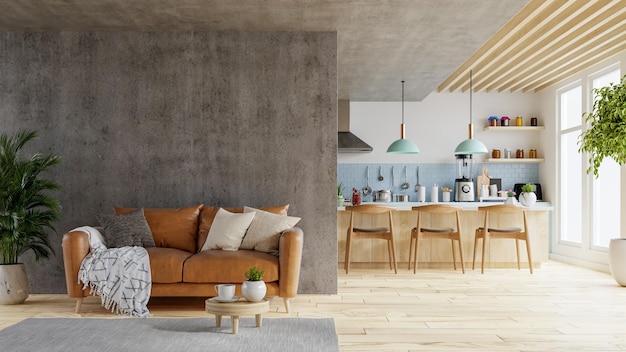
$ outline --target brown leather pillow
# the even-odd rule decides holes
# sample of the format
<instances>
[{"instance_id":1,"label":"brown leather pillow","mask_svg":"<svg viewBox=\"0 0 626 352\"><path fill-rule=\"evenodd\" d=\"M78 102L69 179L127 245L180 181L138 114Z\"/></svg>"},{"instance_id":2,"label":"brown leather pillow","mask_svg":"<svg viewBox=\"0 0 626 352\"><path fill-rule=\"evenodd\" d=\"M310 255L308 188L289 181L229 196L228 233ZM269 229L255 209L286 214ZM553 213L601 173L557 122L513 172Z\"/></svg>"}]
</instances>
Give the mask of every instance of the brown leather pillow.
<instances>
[{"instance_id":1,"label":"brown leather pillow","mask_svg":"<svg viewBox=\"0 0 626 352\"><path fill-rule=\"evenodd\" d=\"M209 231L214 220L215 216L220 208L219 206L215 207L206 207L206 206L202 208L200 215L200 222L198 232L198 237L197 250L201 249L205 242L207 238ZM271 213L283 215L287 215L289 206L289 203L284 205L269 207L257 208ZM235 213L243 213L244 208L234 208L222 207L227 211Z\"/></svg>"},{"instance_id":2,"label":"brown leather pillow","mask_svg":"<svg viewBox=\"0 0 626 352\"><path fill-rule=\"evenodd\" d=\"M197 235L198 231L199 215L203 205L197 205L192 207L182 208L144 208L144 213L157 247L174 248L194 253L197 251ZM128 208L114 207L115 214L127 214L137 209L135 208Z\"/></svg>"}]
</instances>

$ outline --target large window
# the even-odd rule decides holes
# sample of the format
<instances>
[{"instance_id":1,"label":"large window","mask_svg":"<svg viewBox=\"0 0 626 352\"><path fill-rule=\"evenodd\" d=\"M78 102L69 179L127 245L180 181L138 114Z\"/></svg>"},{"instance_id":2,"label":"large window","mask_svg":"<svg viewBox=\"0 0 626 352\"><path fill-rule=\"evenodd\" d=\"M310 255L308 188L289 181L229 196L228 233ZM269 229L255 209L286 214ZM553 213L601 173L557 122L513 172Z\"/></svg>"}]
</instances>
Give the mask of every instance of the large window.
<instances>
[{"instance_id":1,"label":"large window","mask_svg":"<svg viewBox=\"0 0 626 352\"><path fill-rule=\"evenodd\" d=\"M593 181L592 190L592 202L593 206L592 211L592 224L591 243L592 247L607 248L611 238L620 237L620 166L613 159L605 158L602 163L599 170L599 177ZM607 86L611 83L618 83L620 79L620 73L619 69L609 69L608 72L603 72L592 78L592 88L598 88ZM593 97L589 99L592 101Z\"/></svg>"},{"instance_id":2,"label":"large window","mask_svg":"<svg viewBox=\"0 0 626 352\"><path fill-rule=\"evenodd\" d=\"M604 159L599 171L599 176L596 180L593 174L587 174L588 155L579 154L579 135L588 127L583 118L583 111L592 111L594 99L592 89L606 86L612 83L619 83L620 76L619 63L589 76L585 79L566 86L557 91L557 134L559 162L558 173L558 186L557 241L553 243L553 253L593 263L607 263L607 249L611 238L620 237L620 166L613 160L609 158Z\"/></svg>"},{"instance_id":3,"label":"large window","mask_svg":"<svg viewBox=\"0 0 626 352\"><path fill-rule=\"evenodd\" d=\"M582 86L579 83L562 91L559 96L560 144L560 158L561 162L560 171L560 202L561 206L560 221L560 242L569 242L573 244L580 244L582 240L582 179L581 175L582 167L582 159L577 146L577 141L582 129Z\"/></svg>"}]
</instances>

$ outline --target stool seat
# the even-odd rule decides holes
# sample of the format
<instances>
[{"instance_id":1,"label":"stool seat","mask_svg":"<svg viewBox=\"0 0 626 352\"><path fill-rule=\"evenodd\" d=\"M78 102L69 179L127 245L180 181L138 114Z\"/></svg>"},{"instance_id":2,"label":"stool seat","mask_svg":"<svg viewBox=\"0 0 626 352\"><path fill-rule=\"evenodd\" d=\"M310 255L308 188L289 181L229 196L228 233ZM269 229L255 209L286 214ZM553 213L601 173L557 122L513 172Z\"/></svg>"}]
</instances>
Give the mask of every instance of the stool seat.
<instances>
[{"instance_id":1,"label":"stool seat","mask_svg":"<svg viewBox=\"0 0 626 352\"><path fill-rule=\"evenodd\" d=\"M440 228L436 228L422 227L421 230L423 232L440 233L453 232L455 231L454 228L450 227ZM417 228L413 228L413 230L417 231Z\"/></svg>"},{"instance_id":2,"label":"stool seat","mask_svg":"<svg viewBox=\"0 0 626 352\"><path fill-rule=\"evenodd\" d=\"M355 227L352 229L356 232L364 232L371 233L384 232L388 232L389 230L390 229L386 227L368 228L359 228Z\"/></svg>"},{"instance_id":3,"label":"stool seat","mask_svg":"<svg viewBox=\"0 0 626 352\"><path fill-rule=\"evenodd\" d=\"M488 228L488 231L493 232L521 232L522 230L522 228L518 227L508 227L504 228ZM480 231L483 231L484 227L480 227L476 230Z\"/></svg>"}]
</instances>

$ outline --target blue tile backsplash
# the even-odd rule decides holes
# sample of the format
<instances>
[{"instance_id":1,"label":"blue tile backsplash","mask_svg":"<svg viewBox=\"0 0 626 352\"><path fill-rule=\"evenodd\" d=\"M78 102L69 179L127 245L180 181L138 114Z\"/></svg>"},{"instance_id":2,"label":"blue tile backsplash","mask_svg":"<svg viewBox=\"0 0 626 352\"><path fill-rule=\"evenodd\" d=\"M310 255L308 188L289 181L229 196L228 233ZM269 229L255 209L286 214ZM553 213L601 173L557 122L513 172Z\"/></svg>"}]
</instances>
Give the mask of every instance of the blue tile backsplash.
<instances>
[{"instance_id":1,"label":"blue tile backsplash","mask_svg":"<svg viewBox=\"0 0 626 352\"><path fill-rule=\"evenodd\" d=\"M426 202L430 202L430 189L435 183L439 185L440 193L443 186L454 190L454 184L457 177L457 163L407 164L345 164L339 163L337 168L338 178L338 183L341 182L345 188L343 194L345 198L350 199L353 187L359 190L366 186L367 167L369 166L369 185L373 191L390 189L394 195L401 194L408 194L411 202L417 201L417 194L415 187L417 180L417 169L419 165L420 184L426 187ZM539 164L533 164L518 163L505 164L476 163L473 178L475 182L478 175L482 175L482 166L487 166L489 176L493 178L500 178L502 183L502 189L512 189L516 183L539 183ZM401 185L405 182L404 169L405 165L407 169L407 178L409 185L409 189L401 189ZM373 201L373 195L362 197L364 202ZM378 180L379 171L379 167L384 178L383 182ZM394 171L394 182L392 187L392 166ZM438 198L441 202L441 193ZM451 197L454 199L454 192Z\"/></svg>"}]
</instances>

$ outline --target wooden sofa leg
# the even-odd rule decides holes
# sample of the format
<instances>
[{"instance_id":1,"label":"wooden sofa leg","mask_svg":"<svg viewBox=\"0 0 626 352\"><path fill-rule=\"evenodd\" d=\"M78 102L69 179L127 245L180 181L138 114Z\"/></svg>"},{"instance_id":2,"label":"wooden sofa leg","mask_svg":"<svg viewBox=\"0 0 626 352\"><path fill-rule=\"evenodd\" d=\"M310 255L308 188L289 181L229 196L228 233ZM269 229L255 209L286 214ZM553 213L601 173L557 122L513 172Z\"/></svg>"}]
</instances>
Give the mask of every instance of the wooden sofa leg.
<instances>
[{"instance_id":1,"label":"wooden sofa leg","mask_svg":"<svg viewBox=\"0 0 626 352\"><path fill-rule=\"evenodd\" d=\"M290 305L289 298L283 298L284 302L284 305L287 313L290 313Z\"/></svg>"},{"instance_id":2,"label":"wooden sofa leg","mask_svg":"<svg viewBox=\"0 0 626 352\"><path fill-rule=\"evenodd\" d=\"M79 298L77 298L76 306L75 309L75 313L79 314L83 301L83 297Z\"/></svg>"}]
</instances>

